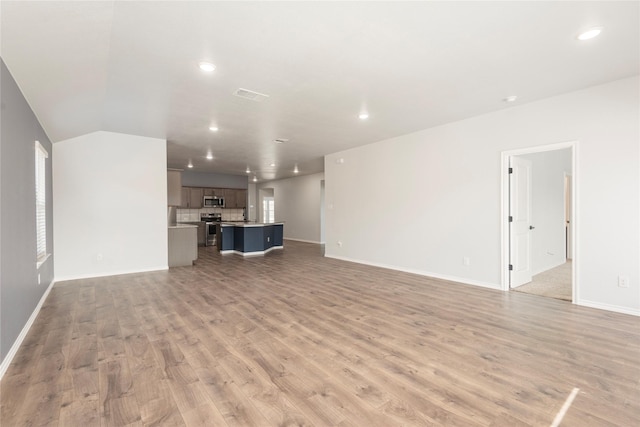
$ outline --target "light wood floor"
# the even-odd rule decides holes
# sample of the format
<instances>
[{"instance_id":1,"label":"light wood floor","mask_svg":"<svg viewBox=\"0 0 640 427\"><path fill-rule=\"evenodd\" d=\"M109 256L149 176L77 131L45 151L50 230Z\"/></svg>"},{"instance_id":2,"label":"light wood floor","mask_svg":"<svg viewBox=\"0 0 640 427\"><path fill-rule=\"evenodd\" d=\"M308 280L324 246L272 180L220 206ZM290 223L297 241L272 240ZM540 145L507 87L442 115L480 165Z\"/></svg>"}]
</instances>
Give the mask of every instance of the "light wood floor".
<instances>
[{"instance_id":1,"label":"light wood floor","mask_svg":"<svg viewBox=\"0 0 640 427\"><path fill-rule=\"evenodd\" d=\"M580 389L562 424L566 426L640 426L640 318L575 306L561 301L519 293L490 290L323 258L318 245L286 241L284 251L275 251L262 258L222 257L211 248L201 248L198 265L158 272L57 283L1 383L1 426L195 425L222 426L549 426L574 388Z\"/></svg>"}]
</instances>

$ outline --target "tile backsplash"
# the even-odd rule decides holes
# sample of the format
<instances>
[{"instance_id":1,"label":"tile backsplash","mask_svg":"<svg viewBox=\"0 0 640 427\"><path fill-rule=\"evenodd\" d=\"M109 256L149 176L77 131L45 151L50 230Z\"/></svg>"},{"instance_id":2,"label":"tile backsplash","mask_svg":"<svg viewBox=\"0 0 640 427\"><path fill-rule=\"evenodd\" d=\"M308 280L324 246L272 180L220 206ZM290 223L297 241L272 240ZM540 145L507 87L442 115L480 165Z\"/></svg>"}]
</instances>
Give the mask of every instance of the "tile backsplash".
<instances>
[{"instance_id":1,"label":"tile backsplash","mask_svg":"<svg viewBox=\"0 0 640 427\"><path fill-rule=\"evenodd\" d=\"M187 222L200 221L200 215L203 213L221 213L222 221L244 221L244 209L211 208L193 209L182 209L178 208L176 214L177 222Z\"/></svg>"}]
</instances>

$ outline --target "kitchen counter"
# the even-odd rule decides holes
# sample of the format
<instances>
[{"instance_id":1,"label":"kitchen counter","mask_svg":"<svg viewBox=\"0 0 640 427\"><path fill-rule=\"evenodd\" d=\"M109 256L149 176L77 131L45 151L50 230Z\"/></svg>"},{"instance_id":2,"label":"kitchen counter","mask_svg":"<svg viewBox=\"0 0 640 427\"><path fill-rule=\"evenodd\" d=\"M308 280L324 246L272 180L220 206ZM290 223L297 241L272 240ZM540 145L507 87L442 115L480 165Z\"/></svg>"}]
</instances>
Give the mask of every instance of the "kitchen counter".
<instances>
[{"instance_id":1,"label":"kitchen counter","mask_svg":"<svg viewBox=\"0 0 640 427\"><path fill-rule=\"evenodd\" d=\"M198 227L198 232L197 230L198 238L198 246L206 246L206 241L207 237L206 232L206 223L203 221L186 221L182 222L179 222L176 224L181 225L181 224L188 225L194 225Z\"/></svg>"},{"instance_id":2,"label":"kitchen counter","mask_svg":"<svg viewBox=\"0 0 640 427\"><path fill-rule=\"evenodd\" d=\"M191 224L177 224L168 226L168 267L187 266L191 266L198 256L197 232L198 226Z\"/></svg>"},{"instance_id":3,"label":"kitchen counter","mask_svg":"<svg viewBox=\"0 0 640 427\"><path fill-rule=\"evenodd\" d=\"M168 227L169 229L188 228L198 228L198 225L194 224L191 224L179 223L175 225L169 225Z\"/></svg>"},{"instance_id":4,"label":"kitchen counter","mask_svg":"<svg viewBox=\"0 0 640 427\"><path fill-rule=\"evenodd\" d=\"M235 253L244 256L259 255L263 255L274 249L283 249L283 231L284 223L280 222L276 223L269 223L247 222L243 221L235 222L226 221L221 223L217 236L218 248L221 254Z\"/></svg>"},{"instance_id":5,"label":"kitchen counter","mask_svg":"<svg viewBox=\"0 0 640 427\"><path fill-rule=\"evenodd\" d=\"M284 222L267 223L248 221L224 221L220 223L222 226L247 227L258 227L278 225L284 225Z\"/></svg>"}]
</instances>

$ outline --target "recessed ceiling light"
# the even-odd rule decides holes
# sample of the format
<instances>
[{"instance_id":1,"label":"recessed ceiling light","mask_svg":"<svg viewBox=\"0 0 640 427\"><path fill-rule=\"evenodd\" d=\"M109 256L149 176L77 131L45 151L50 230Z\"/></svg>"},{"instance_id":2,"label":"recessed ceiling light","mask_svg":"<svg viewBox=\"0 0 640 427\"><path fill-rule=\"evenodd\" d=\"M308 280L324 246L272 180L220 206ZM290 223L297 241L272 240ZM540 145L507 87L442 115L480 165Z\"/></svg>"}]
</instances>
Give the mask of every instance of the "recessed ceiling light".
<instances>
[{"instance_id":1,"label":"recessed ceiling light","mask_svg":"<svg viewBox=\"0 0 640 427\"><path fill-rule=\"evenodd\" d=\"M217 132L219 130L218 127L214 126L210 126L212 127L209 127L209 130L213 132Z\"/></svg>"},{"instance_id":2,"label":"recessed ceiling light","mask_svg":"<svg viewBox=\"0 0 640 427\"><path fill-rule=\"evenodd\" d=\"M202 71L207 72L211 72L215 70L215 65L209 62L208 62L203 61L199 63L199 67Z\"/></svg>"},{"instance_id":3,"label":"recessed ceiling light","mask_svg":"<svg viewBox=\"0 0 640 427\"><path fill-rule=\"evenodd\" d=\"M514 96L509 96L503 99L504 102L508 103L512 103L516 101L517 100L517 96L513 95Z\"/></svg>"},{"instance_id":4,"label":"recessed ceiling light","mask_svg":"<svg viewBox=\"0 0 640 427\"><path fill-rule=\"evenodd\" d=\"M206 158L206 159L211 160L213 159L213 157L212 153L207 153Z\"/></svg>"},{"instance_id":5,"label":"recessed ceiling light","mask_svg":"<svg viewBox=\"0 0 640 427\"><path fill-rule=\"evenodd\" d=\"M591 39L598 36L601 32L602 31L602 27L594 27L580 33L577 37L578 39L582 41Z\"/></svg>"},{"instance_id":6,"label":"recessed ceiling light","mask_svg":"<svg viewBox=\"0 0 640 427\"><path fill-rule=\"evenodd\" d=\"M364 120L368 119L369 117L368 113L364 112L358 115L359 119Z\"/></svg>"},{"instance_id":7,"label":"recessed ceiling light","mask_svg":"<svg viewBox=\"0 0 640 427\"><path fill-rule=\"evenodd\" d=\"M271 163L270 165L271 167L275 167L277 165L275 163Z\"/></svg>"},{"instance_id":8,"label":"recessed ceiling light","mask_svg":"<svg viewBox=\"0 0 640 427\"><path fill-rule=\"evenodd\" d=\"M187 166L189 168L193 168L193 165L191 161L190 160Z\"/></svg>"}]
</instances>

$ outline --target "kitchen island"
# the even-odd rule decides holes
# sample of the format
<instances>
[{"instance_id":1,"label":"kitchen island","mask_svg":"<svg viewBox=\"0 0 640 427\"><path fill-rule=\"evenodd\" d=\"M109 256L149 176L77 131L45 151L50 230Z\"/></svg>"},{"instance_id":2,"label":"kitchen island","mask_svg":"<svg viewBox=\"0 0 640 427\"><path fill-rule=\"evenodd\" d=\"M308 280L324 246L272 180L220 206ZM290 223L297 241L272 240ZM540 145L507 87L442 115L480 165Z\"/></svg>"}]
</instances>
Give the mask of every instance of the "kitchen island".
<instances>
[{"instance_id":1,"label":"kitchen island","mask_svg":"<svg viewBox=\"0 0 640 427\"><path fill-rule=\"evenodd\" d=\"M282 222L272 223L242 222L222 222L218 230L217 239L217 244L221 254L226 254L235 253L243 256L262 255L274 249L283 249L283 229L284 225Z\"/></svg>"}]
</instances>

